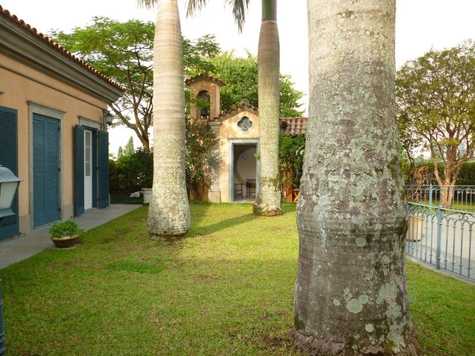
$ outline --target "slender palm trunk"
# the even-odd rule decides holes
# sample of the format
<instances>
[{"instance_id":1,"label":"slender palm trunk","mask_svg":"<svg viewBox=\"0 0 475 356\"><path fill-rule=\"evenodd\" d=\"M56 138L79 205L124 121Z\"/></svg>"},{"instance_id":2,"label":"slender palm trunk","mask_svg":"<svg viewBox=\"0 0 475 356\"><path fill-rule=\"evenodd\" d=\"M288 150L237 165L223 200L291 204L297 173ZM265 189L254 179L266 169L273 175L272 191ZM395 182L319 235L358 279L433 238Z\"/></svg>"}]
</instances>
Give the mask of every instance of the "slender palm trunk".
<instances>
[{"instance_id":1,"label":"slender palm trunk","mask_svg":"<svg viewBox=\"0 0 475 356\"><path fill-rule=\"evenodd\" d=\"M342 355L365 354L411 354L415 352L410 340L410 325L407 302L404 263L405 216L401 198L403 182L399 170L399 147L395 116L394 91L395 69L395 0L309 0L310 64L310 123L308 128L304 172L298 209L298 226L300 239L299 266L295 295L295 323L297 344L320 354Z\"/></svg>"},{"instance_id":2,"label":"slender palm trunk","mask_svg":"<svg viewBox=\"0 0 475 356\"><path fill-rule=\"evenodd\" d=\"M159 2L154 49L154 145L153 149L154 159L154 174L153 193L149 215L149 229L152 236L174 236L186 234L191 223L189 204L187 195L185 175L185 118L184 113L185 101L184 96L182 42L177 0L161 0Z\"/></svg>"},{"instance_id":3,"label":"slender palm trunk","mask_svg":"<svg viewBox=\"0 0 475 356\"><path fill-rule=\"evenodd\" d=\"M277 8L277 0L262 0L262 19L258 55L258 86L260 129L260 155L259 190L254 210L256 214L271 216L281 214L281 192L279 178L279 140L280 92L280 59L279 36L276 18Z\"/></svg>"}]
</instances>

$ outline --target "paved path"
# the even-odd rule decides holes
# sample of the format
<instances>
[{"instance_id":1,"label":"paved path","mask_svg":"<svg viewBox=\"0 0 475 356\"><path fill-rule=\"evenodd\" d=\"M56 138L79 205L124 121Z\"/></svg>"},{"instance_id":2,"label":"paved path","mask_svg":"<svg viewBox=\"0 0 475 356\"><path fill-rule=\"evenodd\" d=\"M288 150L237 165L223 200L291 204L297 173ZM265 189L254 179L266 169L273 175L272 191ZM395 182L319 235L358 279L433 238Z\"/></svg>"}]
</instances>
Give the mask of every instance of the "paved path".
<instances>
[{"instance_id":1,"label":"paved path","mask_svg":"<svg viewBox=\"0 0 475 356\"><path fill-rule=\"evenodd\" d=\"M48 248L54 247L49 237L48 229L48 225L37 229L26 235L5 240L0 242L0 269L4 268L12 264L28 258ZM113 204L109 208L103 209L93 209L88 211L80 217L74 219L83 230L89 230L93 228L104 224L114 219L140 207L140 205Z\"/></svg>"}]
</instances>

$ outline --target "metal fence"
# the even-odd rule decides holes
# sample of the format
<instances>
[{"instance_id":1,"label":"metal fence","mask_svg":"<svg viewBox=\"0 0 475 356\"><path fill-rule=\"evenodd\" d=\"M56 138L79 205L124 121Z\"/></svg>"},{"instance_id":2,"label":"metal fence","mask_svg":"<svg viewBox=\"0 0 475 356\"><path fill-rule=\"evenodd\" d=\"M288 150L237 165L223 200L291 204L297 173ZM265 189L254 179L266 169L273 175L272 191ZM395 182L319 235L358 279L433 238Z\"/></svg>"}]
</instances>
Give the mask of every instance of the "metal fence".
<instances>
[{"instance_id":1,"label":"metal fence","mask_svg":"<svg viewBox=\"0 0 475 356\"><path fill-rule=\"evenodd\" d=\"M472 270L475 265L475 234L474 230L475 222L475 214L465 211L450 209L446 209L439 207L431 207L427 205L414 203L407 203L407 209L408 229L406 237L406 254L411 257L417 260L430 265L438 269L453 273L470 280L475 281L475 272Z\"/></svg>"},{"instance_id":2,"label":"metal fence","mask_svg":"<svg viewBox=\"0 0 475 356\"><path fill-rule=\"evenodd\" d=\"M423 204L431 206L436 206L440 205L444 193L451 189L453 192L453 197L448 207L459 210L470 211L475 211L475 185L460 185L449 187L449 186L427 185L420 186L406 186L406 198L408 202Z\"/></svg>"}]
</instances>

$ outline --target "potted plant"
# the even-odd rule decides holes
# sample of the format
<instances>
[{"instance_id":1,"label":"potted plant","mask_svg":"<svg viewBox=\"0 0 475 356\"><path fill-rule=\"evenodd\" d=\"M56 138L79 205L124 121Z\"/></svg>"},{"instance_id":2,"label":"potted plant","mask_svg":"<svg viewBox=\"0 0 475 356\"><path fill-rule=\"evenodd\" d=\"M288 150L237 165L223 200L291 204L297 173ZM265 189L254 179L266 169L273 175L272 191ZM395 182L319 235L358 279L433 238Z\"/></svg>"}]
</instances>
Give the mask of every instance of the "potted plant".
<instances>
[{"instance_id":1,"label":"potted plant","mask_svg":"<svg viewBox=\"0 0 475 356\"><path fill-rule=\"evenodd\" d=\"M69 220L60 222L54 224L49 230L50 236L54 244L58 248L68 248L72 247L77 244L80 240L79 235L81 232L78 225L72 220Z\"/></svg>"}]
</instances>

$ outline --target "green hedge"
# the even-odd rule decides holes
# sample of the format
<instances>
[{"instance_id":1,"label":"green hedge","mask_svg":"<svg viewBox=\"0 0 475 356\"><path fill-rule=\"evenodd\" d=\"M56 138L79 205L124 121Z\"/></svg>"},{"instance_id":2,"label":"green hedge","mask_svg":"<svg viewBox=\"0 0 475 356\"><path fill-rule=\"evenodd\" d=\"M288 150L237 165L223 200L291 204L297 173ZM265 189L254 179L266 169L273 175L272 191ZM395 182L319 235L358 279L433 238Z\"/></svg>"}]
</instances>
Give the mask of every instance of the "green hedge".
<instances>
[{"instance_id":1,"label":"green hedge","mask_svg":"<svg viewBox=\"0 0 475 356\"><path fill-rule=\"evenodd\" d=\"M130 193L135 192L147 187L152 187L153 177L153 160L152 153L145 152L141 149L139 149L132 154L123 155L116 160L109 160L109 169L110 189L112 193L122 192L123 193Z\"/></svg>"},{"instance_id":2,"label":"green hedge","mask_svg":"<svg viewBox=\"0 0 475 356\"><path fill-rule=\"evenodd\" d=\"M457 185L475 185L475 161L469 161L463 165L461 170L457 179ZM434 171L434 163L430 160L425 161L421 161L416 164L417 167L427 166L432 175L432 184L438 184L433 173ZM411 178L409 175L409 169L405 168L403 163L403 168L402 170L405 177L405 181L410 184ZM439 163L439 170L443 178L443 173L444 165Z\"/></svg>"},{"instance_id":3,"label":"green hedge","mask_svg":"<svg viewBox=\"0 0 475 356\"><path fill-rule=\"evenodd\" d=\"M464 164L460 172L457 182L458 185L475 185L475 161L471 161Z\"/></svg>"}]
</instances>

